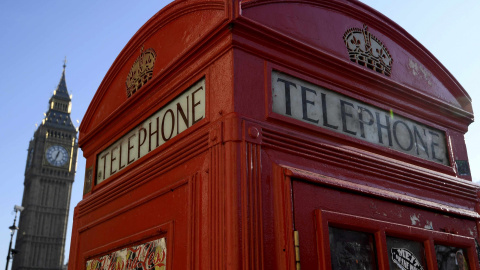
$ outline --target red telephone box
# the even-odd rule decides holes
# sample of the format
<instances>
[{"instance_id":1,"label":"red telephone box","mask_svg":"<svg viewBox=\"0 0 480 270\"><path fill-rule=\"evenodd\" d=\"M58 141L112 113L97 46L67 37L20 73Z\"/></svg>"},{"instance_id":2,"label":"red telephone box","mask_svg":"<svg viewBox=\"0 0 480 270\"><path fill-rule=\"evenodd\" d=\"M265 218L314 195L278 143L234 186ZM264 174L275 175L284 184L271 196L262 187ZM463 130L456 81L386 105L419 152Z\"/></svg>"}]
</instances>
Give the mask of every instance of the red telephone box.
<instances>
[{"instance_id":1,"label":"red telephone box","mask_svg":"<svg viewBox=\"0 0 480 270\"><path fill-rule=\"evenodd\" d=\"M478 186L472 185L464 136L473 118L470 96L433 55L394 22L360 2L351 0L289 1L285 0L219 1L191 0L173 2L155 15L135 34L114 62L97 91L81 124L79 144L87 160L84 197L75 209L69 268L78 269L301 269L478 269L479 209Z\"/></svg>"}]
</instances>

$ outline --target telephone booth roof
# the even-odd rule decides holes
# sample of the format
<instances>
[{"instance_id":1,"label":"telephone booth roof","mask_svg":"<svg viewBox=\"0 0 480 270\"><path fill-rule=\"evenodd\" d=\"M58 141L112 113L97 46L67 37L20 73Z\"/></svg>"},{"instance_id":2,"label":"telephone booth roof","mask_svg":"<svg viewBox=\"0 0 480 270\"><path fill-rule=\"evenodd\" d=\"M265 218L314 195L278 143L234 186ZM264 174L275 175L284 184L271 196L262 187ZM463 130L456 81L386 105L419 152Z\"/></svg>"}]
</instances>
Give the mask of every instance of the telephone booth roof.
<instances>
[{"instance_id":1,"label":"telephone booth roof","mask_svg":"<svg viewBox=\"0 0 480 270\"><path fill-rule=\"evenodd\" d=\"M174 1L161 10L143 25L131 39L115 60L99 87L80 126L80 147L88 142L117 119L122 118L124 125L132 126L140 121L139 115L128 114L130 109L136 108L152 94L148 89L161 87L184 70L200 55L210 54L213 48L224 46L226 50L236 48L262 54L274 61L273 49L295 53L292 57L312 58L312 62L327 65L332 73L341 73L354 80L361 81L361 87L374 85L375 90L363 89L371 97L393 102L399 99L411 101L407 105L399 101L405 110L418 106L418 115L428 117L435 114L444 115L443 119L434 120L443 125L452 127L464 133L473 119L471 98L458 82L434 56L402 28L383 15L359 1L349 0L305 0L299 1L277 0L255 0L245 1L231 0L217 1L191 0L187 1ZM137 92L129 97L127 79L140 54L147 54L153 50L156 58L150 80ZM368 63L355 63L348 46L356 45L362 49L366 39L377 46L370 45L371 52L380 49L389 71L368 67ZM118 134L106 134L105 139ZM217 55L209 55L211 61ZM350 33L350 39L344 39Z\"/></svg>"}]
</instances>

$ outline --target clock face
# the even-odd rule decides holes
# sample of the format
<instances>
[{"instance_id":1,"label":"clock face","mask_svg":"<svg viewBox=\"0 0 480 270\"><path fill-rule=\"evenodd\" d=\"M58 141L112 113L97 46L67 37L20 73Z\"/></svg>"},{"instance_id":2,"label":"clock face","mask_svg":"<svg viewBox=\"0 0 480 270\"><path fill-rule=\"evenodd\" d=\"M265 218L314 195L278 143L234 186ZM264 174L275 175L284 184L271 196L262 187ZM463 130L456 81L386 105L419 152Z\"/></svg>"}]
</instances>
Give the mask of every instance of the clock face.
<instances>
[{"instance_id":1,"label":"clock face","mask_svg":"<svg viewBox=\"0 0 480 270\"><path fill-rule=\"evenodd\" d=\"M47 160L51 165L56 166L63 166L68 160L68 153L66 149L61 146L55 145L49 147L46 152L46 156Z\"/></svg>"},{"instance_id":2,"label":"clock face","mask_svg":"<svg viewBox=\"0 0 480 270\"><path fill-rule=\"evenodd\" d=\"M30 168L32 163L33 155L33 150L35 149L31 148L30 149L28 155L27 169L28 168Z\"/></svg>"}]
</instances>

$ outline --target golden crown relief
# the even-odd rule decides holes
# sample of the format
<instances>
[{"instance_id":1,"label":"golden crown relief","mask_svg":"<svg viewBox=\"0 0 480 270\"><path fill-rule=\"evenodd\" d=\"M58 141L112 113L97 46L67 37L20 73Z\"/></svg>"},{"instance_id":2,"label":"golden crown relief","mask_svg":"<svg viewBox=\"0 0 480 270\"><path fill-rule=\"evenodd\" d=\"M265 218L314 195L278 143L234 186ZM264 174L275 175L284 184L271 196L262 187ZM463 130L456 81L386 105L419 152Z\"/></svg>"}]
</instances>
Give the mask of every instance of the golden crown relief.
<instances>
[{"instance_id":1,"label":"golden crown relief","mask_svg":"<svg viewBox=\"0 0 480 270\"><path fill-rule=\"evenodd\" d=\"M142 46L141 53L132 66L126 80L126 88L127 97L129 97L137 91L146 83L152 78L154 65L156 58L156 54L154 50L150 48L144 51Z\"/></svg>"},{"instance_id":2,"label":"golden crown relief","mask_svg":"<svg viewBox=\"0 0 480 270\"><path fill-rule=\"evenodd\" d=\"M365 24L363 29L357 28L350 28L344 33L343 38L349 53L350 60L364 66L383 74L390 76L391 74L391 67L393 60L388 50L381 41L377 39L374 35L367 31L369 29Z\"/></svg>"}]
</instances>

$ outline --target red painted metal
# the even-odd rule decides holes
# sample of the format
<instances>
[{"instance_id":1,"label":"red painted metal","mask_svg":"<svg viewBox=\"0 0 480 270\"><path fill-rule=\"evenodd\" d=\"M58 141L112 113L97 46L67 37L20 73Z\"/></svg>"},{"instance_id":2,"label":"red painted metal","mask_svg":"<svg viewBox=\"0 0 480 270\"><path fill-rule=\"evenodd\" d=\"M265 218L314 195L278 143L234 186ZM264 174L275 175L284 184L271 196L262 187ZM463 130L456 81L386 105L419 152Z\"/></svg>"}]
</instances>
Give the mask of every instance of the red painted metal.
<instances>
[{"instance_id":1,"label":"red painted metal","mask_svg":"<svg viewBox=\"0 0 480 270\"><path fill-rule=\"evenodd\" d=\"M293 231L298 230L300 238L300 264L303 269L330 269L328 224L375 233L379 269L388 269L388 256L385 243L385 234L422 241L427 248L427 264L434 270L436 266L433 244L440 243L467 248L471 269L479 269L474 240L479 238L479 190L468 175L459 174L455 160L469 161L463 137L473 119L470 97L453 77L433 55L401 28L383 15L357 1L349 0L288 1L284 0L220 1L191 0L173 2L150 19L133 37L115 61L99 87L81 124L79 144L87 160L86 167L93 172L93 184L75 210L69 265L73 269L84 269L87 261L122 249L165 237L167 244L167 269L295 269ZM447 137L449 166L419 158L275 113L273 109L271 73L278 71L371 105L445 132ZM202 78L205 79L206 107L205 118L101 183L95 185L97 155ZM348 28L364 26L388 48L393 60L391 77L350 61L342 36ZM143 49L153 48L157 55L152 78L128 99L124 80ZM412 223L411 215L419 216L419 222ZM433 229L425 229L427 220Z\"/></svg>"}]
</instances>

